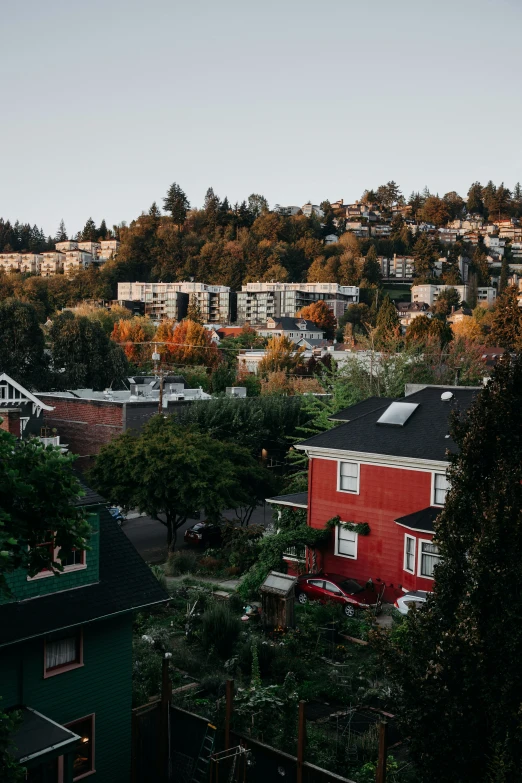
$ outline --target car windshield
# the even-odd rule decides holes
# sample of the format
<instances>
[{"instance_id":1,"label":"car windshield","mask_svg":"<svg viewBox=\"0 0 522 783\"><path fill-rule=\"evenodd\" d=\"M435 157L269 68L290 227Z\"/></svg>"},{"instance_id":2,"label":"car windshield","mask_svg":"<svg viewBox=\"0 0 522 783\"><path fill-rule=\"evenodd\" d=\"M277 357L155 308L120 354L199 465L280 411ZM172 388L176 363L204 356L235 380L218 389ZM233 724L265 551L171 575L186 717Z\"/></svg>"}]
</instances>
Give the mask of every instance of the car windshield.
<instances>
[{"instance_id":1,"label":"car windshield","mask_svg":"<svg viewBox=\"0 0 522 783\"><path fill-rule=\"evenodd\" d=\"M362 592L364 588L360 584L353 580L349 579L344 581L340 585L344 591L350 595L354 595Z\"/></svg>"}]
</instances>

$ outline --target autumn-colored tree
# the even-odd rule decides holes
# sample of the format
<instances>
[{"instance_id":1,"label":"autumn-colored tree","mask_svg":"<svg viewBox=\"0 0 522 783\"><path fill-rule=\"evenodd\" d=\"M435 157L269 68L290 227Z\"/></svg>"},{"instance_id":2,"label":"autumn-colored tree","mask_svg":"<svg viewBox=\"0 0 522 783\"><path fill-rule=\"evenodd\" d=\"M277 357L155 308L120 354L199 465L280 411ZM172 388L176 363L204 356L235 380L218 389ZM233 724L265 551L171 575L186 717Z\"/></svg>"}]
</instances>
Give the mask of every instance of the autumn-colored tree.
<instances>
[{"instance_id":1,"label":"autumn-colored tree","mask_svg":"<svg viewBox=\"0 0 522 783\"><path fill-rule=\"evenodd\" d=\"M214 367L219 363L220 359L218 348L211 338L210 332L198 323L187 319L182 321L172 328L172 323L164 327L160 336L161 323L156 334L156 339L165 341L164 349L167 360L175 364L186 365L202 364L208 367Z\"/></svg>"},{"instance_id":2,"label":"autumn-colored tree","mask_svg":"<svg viewBox=\"0 0 522 783\"><path fill-rule=\"evenodd\" d=\"M491 345L499 346L511 350L519 347L522 340L522 313L518 301L518 292L516 286L509 286L497 300L492 320L490 337L489 341Z\"/></svg>"},{"instance_id":3,"label":"autumn-colored tree","mask_svg":"<svg viewBox=\"0 0 522 783\"><path fill-rule=\"evenodd\" d=\"M283 371L290 372L295 370L302 362L302 355L305 350L304 345L298 348L290 339L283 335L276 335L268 341L265 355L259 365L258 369L260 376L265 377L268 373L276 371Z\"/></svg>"},{"instance_id":4,"label":"autumn-colored tree","mask_svg":"<svg viewBox=\"0 0 522 783\"><path fill-rule=\"evenodd\" d=\"M446 224L451 217L451 213L447 203L442 199L436 196L429 196L423 206L420 215L421 219L426 222L431 223L437 226L442 226Z\"/></svg>"},{"instance_id":5,"label":"autumn-colored tree","mask_svg":"<svg viewBox=\"0 0 522 783\"><path fill-rule=\"evenodd\" d=\"M319 328L323 330L327 338L333 338L337 322L332 310L328 306L324 300L319 300L301 309L297 314L297 316L312 322Z\"/></svg>"},{"instance_id":6,"label":"autumn-colored tree","mask_svg":"<svg viewBox=\"0 0 522 783\"><path fill-rule=\"evenodd\" d=\"M465 317L462 319L452 324L452 330L455 338L461 338L473 342L484 342L484 335L479 322L473 317Z\"/></svg>"},{"instance_id":7,"label":"autumn-colored tree","mask_svg":"<svg viewBox=\"0 0 522 783\"><path fill-rule=\"evenodd\" d=\"M308 282L319 282L321 283L338 282L338 271L339 263L338 258L334 257L327 259L323 256L319 256L313 261L308 270L307 277Z\"/></svg>"},{"instance_id":8,"label":"autumn-colored tree","mask_svg":"<svg viewBox=\"0 0 522 783\"><path fill-rule=\"evenodd\" d=\"M140 316L136 316L132 318L119 319L114 325L111 335L112 341L121 345L128 360L134 363L138 363L150 357L146 356L146 347L142 344L150 342L154 334L154 328L150 320Z\"/></svg>"}]
</instances>

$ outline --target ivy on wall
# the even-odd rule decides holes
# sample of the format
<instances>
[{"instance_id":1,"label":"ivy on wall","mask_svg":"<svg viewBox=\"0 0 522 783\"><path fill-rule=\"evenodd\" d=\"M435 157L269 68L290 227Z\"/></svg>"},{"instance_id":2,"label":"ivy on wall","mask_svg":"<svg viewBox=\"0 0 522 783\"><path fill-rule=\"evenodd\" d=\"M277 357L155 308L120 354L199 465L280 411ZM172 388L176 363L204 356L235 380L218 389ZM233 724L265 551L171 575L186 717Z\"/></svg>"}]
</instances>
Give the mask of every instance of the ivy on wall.
<instances>
[{"instance_id":1,"label":"ivy on wall","mask_svg":"<svg viewBox=\"0 0 522 783\"><path fill-rule=\"evenodd\" d=\"M341 521L339 516L335 516L326 522L325 529L329 531L336 527L341 527L356 533L362 536L368 536L370 533L370 527L368 523L358 523L347 521Z\"/></svg>"}]
</instances>

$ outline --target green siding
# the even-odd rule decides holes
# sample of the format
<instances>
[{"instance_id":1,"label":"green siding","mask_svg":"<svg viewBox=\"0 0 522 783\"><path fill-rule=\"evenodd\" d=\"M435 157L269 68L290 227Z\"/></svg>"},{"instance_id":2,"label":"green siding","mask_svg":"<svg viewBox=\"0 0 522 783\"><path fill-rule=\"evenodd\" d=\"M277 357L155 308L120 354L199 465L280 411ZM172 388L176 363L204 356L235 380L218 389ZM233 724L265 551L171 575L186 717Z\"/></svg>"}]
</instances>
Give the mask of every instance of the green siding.
<instances>
[{"instance_id":1,"label":"green siding","mask_svg":"<svg viewBox=\"0 0 522 783\"><path fill-rule=\"evenodd\" d=\"M7 582L13 597L0 597L0 604L9 602L13 600L24 600L48 594L53 592L67 590L99 581L99 515L97 511L86 515L92 530L89 542L89 549L86 554L86 569L36 579L28 580L26 570L20 569L7 576Z\"/></svg>"},{"instance_id":2,"label":"green siding","mask_svg":"<svg viewBox=\"0 0 522 783\"><path fill-rule=\"evenodd\" d=\"M3 707L22 703L35 709L63 725L95 712L95 758L96 774L89 778L98 783L128 783L130 776L132 687L132 616L129 614L83 626L84 650L84 666L46 679L43 676L43 639L31 640L0 650L0 692Z\"/></svg>"}]
</instances>

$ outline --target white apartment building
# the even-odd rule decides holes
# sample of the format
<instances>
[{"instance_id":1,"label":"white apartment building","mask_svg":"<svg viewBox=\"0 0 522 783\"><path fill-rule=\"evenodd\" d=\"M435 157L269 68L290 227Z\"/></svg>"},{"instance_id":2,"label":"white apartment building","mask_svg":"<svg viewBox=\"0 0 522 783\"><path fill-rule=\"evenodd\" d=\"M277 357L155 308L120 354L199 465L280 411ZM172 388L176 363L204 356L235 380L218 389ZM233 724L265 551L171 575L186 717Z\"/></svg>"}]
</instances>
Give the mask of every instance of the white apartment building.
<instances>
[{"instance_id":1,"label":"white apartment building","mask_svg":"<svg viewBox=\"0 0 522 783\"><path fill-rule=\"evenodd\" d=\"M41 254L40 275L46 277L47 277L63 273L65 260L65 253L54 251L51 251Z\"/></svg>"},{"instance_id":2,"label":"white apartment building","mask_svg":"<svg viewBox=\"0 0 522 783\"><path fill-rule=\"evenodd\" d=\"M440 292L448 288L454 288L458 291L461 301L467 301L470 293L470 287L467 285L458 285L452 286L443 284L439 285L425 284L412 286L411 292L412 302L424 302L431 307L437 300ZM493 305L496 299L497 291L495 287L478 287L477 302L482 305L486 306Z\"/></svg>"},{"instance_id":3,"label":"white apartment building","mask_svg":"<svg viewBox=\"0 0 522 783\"><path fill-rule=\"evenodd\" d=\"M311 218L312 214L318 217L323 217L323 212L318 205L315 205L309 202L301 207L302 213L306 216Z\"/></svg>"},{"instance_id":4,"label":"white apartment building","mask_svg":"<svg viewBox=\"0 0 522 783\"><path fill-rule=\"evenodd\" d=\"M27 273L38 274L42 257L40 254L30 253L14 253L4 253L0 254L0 270L6 273Z\"/></svg>"},{"instance_id":5,"label":"white apartment building","mask_svg":"<svg viewBox=\"0 0 522 783\"><path fill-rule=\"evenodd\" d=\"M93 257L90 253L79 249L71 250L65 253L64 274L69 275L73 275L90 267L93 262Z\"/></svg>"},{"instance_id":6,"label":"white apartment building","mask_svg":"<svg viewBox=\"0 0 522 783\"><path fill-rule=\"evenodd\" d=\"M243 285L241 291L237 295L237 318L238 322L255 324L267 322L269 318L294 317L302 308L319 300L324 300L337 318L343 315L348 305L359 301L359 288L354 286L341 286L335 283L282 283L274 282L266 283L258 282Z\"/></svg>"},{"instance_id":7,"label":"white apartment building","mask_svg":"<svg viewBox=\"0 0 522 783\"><path fill-rule=\"evenodd\" d=\"M207 323L228 323L235 319L235 295L228 286L212 285L185 281L173 283L118 283L118 301L137 301L145 303L145 314L157 319L168 318L179 320L186 316L190 301L198 304L203 320Z\"/></svg>"}]
</instances>

